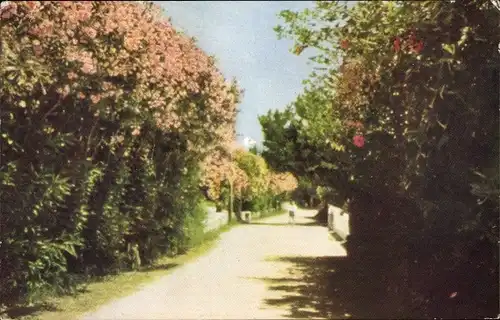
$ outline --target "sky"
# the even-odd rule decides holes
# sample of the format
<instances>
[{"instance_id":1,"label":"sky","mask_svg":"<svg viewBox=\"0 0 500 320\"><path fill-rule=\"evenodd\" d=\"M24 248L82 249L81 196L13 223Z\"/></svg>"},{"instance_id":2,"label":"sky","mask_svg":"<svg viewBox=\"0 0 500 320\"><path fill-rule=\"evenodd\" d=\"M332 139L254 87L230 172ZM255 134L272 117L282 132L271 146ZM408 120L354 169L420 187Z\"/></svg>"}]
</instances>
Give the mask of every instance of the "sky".
<instances>
[{"instance_id":1,"label":"sky","mask_svg":"<svg viewBox=\"0 0 500 320\"><path fill-rule=\"evenodd\" d=\"M216 57L219 68L227 79L235 77L244 93L237 120L237 133L241 135L237 140L242 141L244 137L250 137L260 145L263 139L258 117L271 109L284 109L303 89L302 80L306 79L312 70L305 55L297 56L289 52L294 42L287 39L278 40L272 28L281 22L276 15L283 9L298 10L313 6L313 1L167 1L159 3L165 10L166 15L171 17L173 25L188 35L196 38L199 46L208 54Z\"/></svg>"}]
</instances>

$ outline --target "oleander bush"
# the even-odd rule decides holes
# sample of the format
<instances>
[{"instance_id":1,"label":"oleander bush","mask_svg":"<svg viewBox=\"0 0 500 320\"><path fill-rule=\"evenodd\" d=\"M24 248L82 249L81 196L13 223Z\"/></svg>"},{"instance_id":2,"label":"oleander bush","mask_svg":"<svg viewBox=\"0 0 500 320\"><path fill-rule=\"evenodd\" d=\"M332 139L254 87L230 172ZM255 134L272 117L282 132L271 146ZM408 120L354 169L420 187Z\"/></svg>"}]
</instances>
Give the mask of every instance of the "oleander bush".
<instances>
[{"instance_id":1,"label":"oleander bush","mask_svg":"<svg viewBox=\"0 0 500 320\"><path fill-rule=\"evenodd\" d=\"M203 214L200 210L199 165L206 155L234 140L236 109L240 92L236 83L226 81L215 65L214 59L199 49L193 40L176 31L156 6L142 2L113 2L21 1L10 3L0 9L1 56L0 60L1 150L0 179L1 183L0 250L0 301L8 303L24 298L32 299L46 289L65 291L71 288L73 273L100 274L138 267L150 263L161 254L183 252L202 227Z\"/></svg>"}]
</instances>

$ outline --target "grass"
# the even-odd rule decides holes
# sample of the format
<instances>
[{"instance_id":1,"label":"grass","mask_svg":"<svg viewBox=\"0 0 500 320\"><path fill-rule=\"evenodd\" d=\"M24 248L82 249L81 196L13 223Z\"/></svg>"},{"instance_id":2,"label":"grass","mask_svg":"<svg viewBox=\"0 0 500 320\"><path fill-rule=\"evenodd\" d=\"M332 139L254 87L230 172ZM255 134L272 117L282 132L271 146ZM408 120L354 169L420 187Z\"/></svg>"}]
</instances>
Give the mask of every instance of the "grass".
<instances>
[{"instance_id":1,"label":"grass","mask_svg":"<svg viewBox=\"0 0 500 320\"><path fill-rule=\"evenodd\" d=\"M86 313L97 310L99 307L119 298L129 295L138 290L142 287L155 281L164 276L169 274L177 268L207 253L214 248L220 235L241 224L235 221L218 229L207 233L203 237L203 241L184 254L173 257L164 257L160 259L153 265L145 267L138 271L124 272L117 275L112 275L97 279L93 279L85 283L78 289L76 294L72 295L54 296L46 298L32 306L24 306L11 309L5 313L11 318L25 320L59 320L76 319ZM281 211L275 211L265 215L259 219L265 218L282 213ZM4 319L1 314L0 319Z\"/></svg>"}]
</instances>

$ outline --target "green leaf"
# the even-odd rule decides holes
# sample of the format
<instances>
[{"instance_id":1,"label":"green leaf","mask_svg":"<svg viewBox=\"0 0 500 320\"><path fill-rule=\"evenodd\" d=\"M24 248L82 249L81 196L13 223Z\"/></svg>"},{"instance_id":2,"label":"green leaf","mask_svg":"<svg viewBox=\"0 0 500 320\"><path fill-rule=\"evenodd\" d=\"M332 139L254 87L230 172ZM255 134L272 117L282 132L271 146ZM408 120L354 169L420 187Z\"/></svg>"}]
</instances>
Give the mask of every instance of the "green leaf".
<instances>
[{"instance_id":1,"label":"green leaf","mask_svg":"<svg viewBox=\"0 0 500 320\"><path fill-rule=\"evenodd\" d=\"M455 53L455 45L453 44L442 44L442 48L446 51L452 55L456 54Z\"/></svg>"}]
</instances>

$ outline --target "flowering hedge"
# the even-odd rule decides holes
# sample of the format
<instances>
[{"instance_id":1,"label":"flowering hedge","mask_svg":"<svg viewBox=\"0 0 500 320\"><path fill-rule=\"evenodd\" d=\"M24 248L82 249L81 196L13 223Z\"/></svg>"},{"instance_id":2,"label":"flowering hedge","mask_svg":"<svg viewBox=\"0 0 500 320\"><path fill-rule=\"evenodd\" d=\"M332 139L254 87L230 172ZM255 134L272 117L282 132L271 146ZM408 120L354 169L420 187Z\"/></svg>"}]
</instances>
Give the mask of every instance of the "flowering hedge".
<instances>
[{"instance_id":1,"label":"flowering hedge","mask_svg":"<svg viewBox=\"0 0 500 320\"><path fill-rule=\"evenodd\" d=\"M298 182L296 178L291 173L287 172L288 173L272 173L270 180L270 188L274 194L279 195L285 193L294 191L298 186Z\"/></svg>"},{"instance_id":2,"label":"flowering hedge","mask_svg":"<svg viewBox=\"0 0 500 320\"><path fill-rule=\"evenodd\" d=\"M233 195L240 203L240 209L244 208L242 203L246 202L248 207L255 209L253 203L260 202L264 202L263 210L270 209L271 202L279 202L283 200L285 196L297 188L297 179L290 173L276 173L269 170L265 161L262 157L254 154L241 148L233 146L229 153L218 150L207 156L202 164L202 180L200 186L206 190L207 198L213 201L219 202L227 202L229 195L229 186L232 181ZM271 199L264 200L267 197Z\"/></svg>"},{"instance_id":3,"label":"flowering hedge","mask_svg":"<svg viewBox=\"0 0 500 320\"><path fill-rule=\"evenodd\" d=\"M18 98L37 92L43 97L52 92L57 101L50 113L58 111L57 105L73 98L81 104L88 104L88 108L95 116L108 117L120 112L145 113L154 121L157 127L167 132L176 131L185 133L190 137L189 146L194 149L212 145L214 141L234 141L233 131L225 128L234 126L237 94L235 86L226 82L214 64L214 60L197 47L193 40L176 32L168 21L161 17L159 9L151 5L141 5L131 2L48 2L14 2L2 10L2 36L5 55L2 64L3 78L11 80L1 90L6 102L34 112L44 108L44 102L37 99L23 100ZM138 135L140 131L140 117L123 124L125 128ZM121 101L130 101L127 105ZM112 108L113 103L119 104Z\"/></svg>"},{"instance_id":4,"label":"flowering hedge","mask_svg":"<svg viewBox=\"0 0 500 320\"><path fill-rule=\"evenodd\" d=\"M74 273L102 273L146 265L165 252L173 254L186 249L195 233L202 231L203 210L200 205L199 178L199 163L209 153L234 141L236 109L240 93L236 83L225 81L212 58L199 49L193 40L176 31L155 5L137 2L18 1L3 5L0 10L0 36L2 49L0 58L1 150L0 178L2 185L0 197L4 214L0 216L0 300L7 303L22 297L36 298L36 293L50 289L68 290Z\"/></svg>"},{"instance_id":5,"label":"flowering hedge","mask_svg":"<svg viewBox=\"0 0 500 320\"><path fill-rule=\"evenodd\" d=\"M377 268L387 265L376 277L387 279L387 293L401 309L391 310L390 317L397 313L403 317L467 317L494 316L498 309L497 288L484 291L472 288L478 283L498 283L498 236L498 216L494 214L498 207L498 187L492 187L498 180L498 157L498 148L499 42L498 11L489 1L441 1L361 2L349 8L338 3L320 1L314 9L301 12L282 11L281 16L287 25L276 28L280 37L289 37L295 40L294 53L299 55L310 47L320 52L312 59L323 67L312 74L308 87L292 106L292 116L302 119L293 123L297 136L292 139L302 150L311 149L307 171L297 164L292 171L313 178L317 185L335 188L349 200L351 232L347 245L351 257L374 261ZM466 309L452 313L453 306L446 307L454 287L459 287L468 297ZM272 147L282 138L268 134L265 145ZM327 121L312 115L326 111L330 114ZM271 133L270 117L263 122L265 131ZM271 156L279 153L277 148L266 153ZM485 301L480 308L473 301ZM467 263L472 255L477 263ZM416 283L440 283L435 286ZM387 246L393 248L388 256ZM433 269L432 275L425 271Z\"/></svg>"},{"instance_id":6,"label":"flowering hedge","mask_svg":"<svg viewBox=\"0 0 500 320\"><path fill-rule=\"evenodd\" d=\"M249 186L249 182L247 174L226 154L218 150L206 157L202 164L202 176L201 187L206 188L207 192L207 196L210 200L217 201L221 200L224 184L231 180L233 181L234 194L237 198L241 196Z\"/></svg>"}]
</instances>

